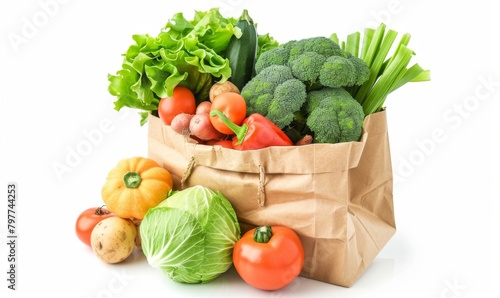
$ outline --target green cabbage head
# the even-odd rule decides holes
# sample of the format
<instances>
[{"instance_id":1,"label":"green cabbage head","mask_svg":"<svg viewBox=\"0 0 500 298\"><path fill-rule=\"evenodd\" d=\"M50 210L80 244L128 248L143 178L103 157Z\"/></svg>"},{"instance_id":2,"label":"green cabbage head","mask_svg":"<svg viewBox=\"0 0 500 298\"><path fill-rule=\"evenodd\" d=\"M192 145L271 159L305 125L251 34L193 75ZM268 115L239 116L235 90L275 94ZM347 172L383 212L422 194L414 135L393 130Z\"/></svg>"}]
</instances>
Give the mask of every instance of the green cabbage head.
<instances>
[{"instance_id":1,"label":"green cabbage head","mask_svg":"<svg viewBox=\"0 0 500 298\"><path fill-rule=\"evenodd\" d=\"M235 211L229 201L219 192L215 192L203 186L193 186L183 190L174 192L165 200L157 206L149 210L140 225L140 232L142 249L150 265L161 270L174 281L189 284L210 282L230 268L232 264L232 255L233 247L240 238L241 232Z\"/></svg>"}]
</instances>

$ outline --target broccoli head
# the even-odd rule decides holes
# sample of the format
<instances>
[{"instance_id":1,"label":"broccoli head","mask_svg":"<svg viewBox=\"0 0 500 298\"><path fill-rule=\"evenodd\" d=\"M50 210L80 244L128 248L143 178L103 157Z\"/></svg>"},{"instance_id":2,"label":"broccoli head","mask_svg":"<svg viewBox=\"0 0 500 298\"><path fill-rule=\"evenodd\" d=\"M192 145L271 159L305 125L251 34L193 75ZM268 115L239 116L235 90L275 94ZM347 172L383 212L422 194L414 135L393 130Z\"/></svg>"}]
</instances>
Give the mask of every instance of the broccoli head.
<instances>
[{"instance_id":1,"label":"broccoli head","mask_svg":"<svg viewBox=\"0 0 500 298\"><path fill-rule=\"evenodd\" d=\"M262 53L256 61L254 67L256 73L259 73L264 69L272 65L287 65L289 57L290 52L288 48L282 45L275 48Z\"/></svg>"},{"instance_id":2,"label":"broccoli head","mask_svg":"<svg viewBox=\"0 0 500 298\"><path fill-rule=\"evenodd\" d=\"M364 61L343 50L334 40L326 37L314 37L298 40L292 40L272 49L262 53L257 60L255 66L256 75L242 88L241 93L247 104L247 114L258 113L265 116L283 130L287 132L292 131L299 136L307 134L312 134L316 143L333 143L353 141L359 140L365 116L361 105L349 94L348 87L361 85L369 78L370 70Z\"/></svg>"},{"instance_id":3,"label":"broccoli head","mask_svg":"<svg viewBox=\"0 0 500 298\"><path fill-rule=\"evenodd\" d=\"M370 71L362 59L352 56L349 59L341 56L331 56L326 59L319 72L319 80L323 86L336 88L341 87L349 87L363 84L369 77Z\"/></svg>"},{"instance_id":4,"label":"broccoli head","mask_svg":"<svg viewBox=\"0 0 500 298\"><path fill-rule=\"evenodd\" d=\"M320 72L324 64L327 59L325 56L315 52L306 52L296 57L297 58L289 62L288 64L292 71L292 74L298 79L305 82L309 82L313 83L317 81L320 75ZM331 57L337 57L336 55Z\"/></svg>"},{"instance_id":5,"label":"broccoli head","mask_svg":"<svg viewBox=\"0 0 500 298\"><path fill-rule=\"evenodd\" d=\"M369 68L363 60L354 56L340 48L338 44L330 38L318 36L299 40L292 40L262 54L256 62L255 67L256 73L260 72L264 69L271 65L283 65L288 66L292 69L292 73L294 77L304 82L309 89L319 88L324 86L329 87L350 87L356 85L361 85L368 79L370 72Z\"/></svg>"},{"instance_id":6,"label":"broccoli head","mask_svg":"<svg viewBox=\"0 0 500 298\"><path fill-rule=\"evenodd\" d=\"M343 88L332 88L326 87L319 90L308 93L308 105L307 109L311 111L306 122L307 127L313 132L314 143L336 143L343 142L358 141L362 133L362 128L365 116L361 105Z\"/></svg>"},{"instance_id":7,"label":"broccoli head","mask_svg":"<svg viewBox=\"0 0 500 298\"><path fill-rule=\"evenodd\" d=\"M289 57L289 61L296 59L301 55L306 52L313 52L317 53L326 57L333 56L347 56L346 52L341 49L339 45L329 38L320 36L317 36L294 41L286 43L284 47L289 49L290 52Z\"/></svg>"},{"instance_id":8,"label":"broccoli head","mask_svg":"<svg viewBox=\"0 0 500 298\"><path fill-rule=\"evenodd\" d=\"M300 110L307 98L306 87L304 83L293 76L291 70L288 66L280 65L271 65L260 72L255 76L242 88L241 93L247 104L247 114L258 113L266 117L279 127L283 128L292 122L296 112Z\"/></svg>"},{"instance_id":9,"label":"broccoli head","mask_svg":"<svg viewBox=\"0 0 500 298\"><path fill-rule=\"evenodd\" d=\"M335 96L336 94L343 93L343 91L341 90L336 90L340 88L322 88L320 89L308 92L307 97L306 103L304 106L305 110L304 111L307 115L311 114L312 111L319 106L319 105L324 98Z\"/></svg>"}]
</instances>

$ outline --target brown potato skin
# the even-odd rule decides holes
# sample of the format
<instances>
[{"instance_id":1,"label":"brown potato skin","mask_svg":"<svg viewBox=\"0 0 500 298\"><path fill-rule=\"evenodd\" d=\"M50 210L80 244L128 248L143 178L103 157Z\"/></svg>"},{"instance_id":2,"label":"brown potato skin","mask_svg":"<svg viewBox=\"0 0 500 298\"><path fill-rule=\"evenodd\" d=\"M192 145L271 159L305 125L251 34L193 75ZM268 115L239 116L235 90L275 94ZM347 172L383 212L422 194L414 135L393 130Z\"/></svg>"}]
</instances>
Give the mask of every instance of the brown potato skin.
<instances>
[{"instance_id":1,"label":"brown potato skin","mask_svg":"<svg viewBox=\"0 0 500 298\"><path fill-rule=\"evenodd\" d=\"M228 92L232 92L240 94L240 91L237 86L230 82L230 81L226 81L222 83L214 83L211 88L209 92L209 99L211 103L215 97L223 93Z\"/></svg>"},{"instance_id":2,"label":"brown potato skin","mask_svg":"<svg viewBox=\"0 0 500 298\"><path fill-rule=\"evenodd\" d=\"M94 228L91 234L91 247L98 258L105 263L113 264L121 262L128 258L132 253L136 246L137 230L136 226L132 220L118 217L111 217L100 221Z\"/></svg>"}]
</instances>

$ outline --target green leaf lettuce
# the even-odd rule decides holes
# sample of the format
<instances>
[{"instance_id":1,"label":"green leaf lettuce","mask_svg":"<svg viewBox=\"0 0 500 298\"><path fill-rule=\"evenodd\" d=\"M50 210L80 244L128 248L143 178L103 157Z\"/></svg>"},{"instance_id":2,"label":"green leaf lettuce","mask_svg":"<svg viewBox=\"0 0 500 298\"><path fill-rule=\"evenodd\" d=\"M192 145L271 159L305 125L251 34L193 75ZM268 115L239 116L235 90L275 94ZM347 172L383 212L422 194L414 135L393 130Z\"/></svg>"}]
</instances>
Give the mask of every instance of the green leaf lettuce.
<instances>
[{"instance_id":1,"label":"green leaf lettuce","mask_svg":"<svg viewBox=\"0 0 500 298\"><path fill-rule=\"evenodd\" d=\"M141 124L145 123L148 114L156 110L160 99L167 96L172 96L174 88L179 84L187 87L194 92L197 101L207 100L209 90L215 79L222 82L228 79L232 75L228 60L224 58L224 52L232 35L241 36L241 30L235 26L236 19L223 17L217 8L204 12L196 11L193 20L187 20L182 13L178 13L173 16L157 36L151 36L147 34L131 36L134 42L123 55L122 69L118 70L114 75L108 74L109 85L108 89L111 95L116 96L115 109L119 110L123 107L128 107L144 111Z\"/></svg>"}]
</instances>

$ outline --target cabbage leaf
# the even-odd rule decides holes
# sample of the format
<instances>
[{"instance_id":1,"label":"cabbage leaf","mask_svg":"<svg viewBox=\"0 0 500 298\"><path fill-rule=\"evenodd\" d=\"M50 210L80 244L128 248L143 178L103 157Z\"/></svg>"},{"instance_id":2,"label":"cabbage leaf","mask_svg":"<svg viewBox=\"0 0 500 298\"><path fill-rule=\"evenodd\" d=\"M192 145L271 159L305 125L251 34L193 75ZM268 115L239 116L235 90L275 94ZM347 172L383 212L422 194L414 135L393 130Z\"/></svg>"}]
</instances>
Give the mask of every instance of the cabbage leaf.
<instances>
[{"instance_id":1,"label":"cabbage leaf","mask_svg":"<svg viewBox=\"0 0 500 298\"><path fill-rule=\"evenodd\" d=\"M235 211L229 201L219 192L215 192L203 186L194 186L180 191L174 192L165 200L156 207L149 210L140 225L140 233L143 251L150 265L161 270L174 281L185 283L205 283L213 280L221 274L227 271L232 265L232 249L241 236L241 232Z\"/></svg>"}]
</instances>

